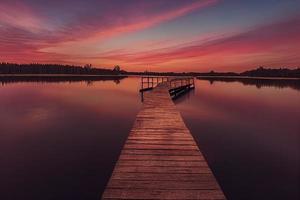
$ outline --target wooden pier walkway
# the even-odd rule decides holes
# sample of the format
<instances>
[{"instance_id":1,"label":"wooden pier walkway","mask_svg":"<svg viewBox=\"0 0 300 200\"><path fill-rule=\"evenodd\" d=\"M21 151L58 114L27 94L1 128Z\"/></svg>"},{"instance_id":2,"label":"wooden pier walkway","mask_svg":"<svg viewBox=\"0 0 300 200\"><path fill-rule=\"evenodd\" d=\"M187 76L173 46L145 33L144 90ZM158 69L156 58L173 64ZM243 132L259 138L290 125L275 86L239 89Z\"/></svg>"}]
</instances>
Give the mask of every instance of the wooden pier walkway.
<instances>
[{"instance_id":1,"label":"wooden pier walkway","mask_svg":"<svg viewBox=\"0 0 300 200\"><path fill-rule=\"evenodd\" d=\"M102 199L207 199L226 199L209 167L193 138L186 126L179 112L176 108L169 94L170 84L166 83L160 83L151 91L144 93L143 107L138 114L135 122L113 171L112 175L102 196Z\"/></svg>"}]
</instances>

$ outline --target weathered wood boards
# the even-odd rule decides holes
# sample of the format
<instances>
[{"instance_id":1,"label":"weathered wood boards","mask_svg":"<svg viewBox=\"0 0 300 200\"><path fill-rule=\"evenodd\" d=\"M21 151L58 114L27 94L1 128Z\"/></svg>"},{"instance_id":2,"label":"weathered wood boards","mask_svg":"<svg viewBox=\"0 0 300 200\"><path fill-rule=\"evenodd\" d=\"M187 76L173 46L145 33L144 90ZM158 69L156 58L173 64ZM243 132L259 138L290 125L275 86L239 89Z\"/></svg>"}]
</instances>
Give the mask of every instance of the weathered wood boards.
<instances>
[{"instance_id":1,"label":"weathered wood boards","mask_svg":"<svg viewBox=\"0 0 300 200\"><path fill-rule=\"evenodd\" d=\"M167 83L162 83L151 91L145 94L143 106L138 115L110 179L101 199L225 199L224 195L198 147L189 131L185 125L180 114L173 103L168 92L169 88Z\"/></svg>"}]
</instances>

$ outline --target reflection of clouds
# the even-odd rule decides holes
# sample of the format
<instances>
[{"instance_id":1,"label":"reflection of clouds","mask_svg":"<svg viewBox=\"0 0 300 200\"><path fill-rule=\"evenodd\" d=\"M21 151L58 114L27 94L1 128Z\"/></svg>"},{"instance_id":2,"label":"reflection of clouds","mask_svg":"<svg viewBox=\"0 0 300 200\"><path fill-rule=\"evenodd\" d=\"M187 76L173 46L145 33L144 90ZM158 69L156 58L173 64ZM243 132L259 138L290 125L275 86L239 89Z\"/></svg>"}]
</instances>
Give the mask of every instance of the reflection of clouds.
<instances>
[{"instance_id":1,"label":"reflection of clouds","mask_svg":"<svg viewBox=\"0 0 300 200\"><path fill-rule=\"evenodd\" d=\"M33 106L31 105L25 108L15 107L8 105L10 107L7 110L3 109L4 112L0 112L0 134L3 130L3 132L11 132L21 134L26 132L27 133L32 131L36 131L41 130L55 118L56 118L55 114L57 113L57 110L53 110L52 108L45 106L46 107ZM0 109L1 111L1 106Z\"/></svg>"},{"instance_id":2,"label":"reflection of clouds","mask_svg":"<svg viewBox=\"0 0 300 200\"><path fill-rule=\"evenodd\" d=\"M214 121L216 123L221 122L241 124L241 126L251 125L255 121L257 127L263 127L268 123L273 122L277 122L282 124L281 126L283 127L288 124L287 129L292 129L291 127L295 126L294 124L295 119L299 119L299 112L295 111L298 106L300 101L300 97L297 90L293 90L289 88L283 88L279 90L275 87L263 87L259 89L256 87L245 85L238 82L227 82L215 81L212 86L208 80L196 80L196 86L197 90L195 96L188 101L183 101L176 106L185 113L184 115L193 119ZM283 118L287 119L283 125L282 122Z\"/></svg>"},{"instance_id":3,"label":"reflection of clouds","mask_svg":"<svg viewBox=\"0 0 300 200\"><path fill-rule=\"evenodd\" d=\"M39 122L44 120L49 119L50 113L51 113L49 109L43 108L34 108L32 109L24 116L26 121L31 122Z\"/></svg>"},{"instance_id":4,"label":"reflection of clouds","mask_svg":"<svg viewBox=\"0 0 300 200\"><path fill-rule=\"evenodd\" d=\"M140 105L138 94L139 82L140 78L126 78L117 85L112 81L96 81L91 85L88 86L82 82L68 83L47 83L43 84L39 83L14 83L10 84L5 87L0 87L0 132L13 132L18 133L43 132L55 126L60 127L65 127L64 123L67 123L75 119L77 114L79 119L84 121L83 113L87 113L96 117L111 116L117 116L124 119L128 118L128 114L137 112Z\"/></svg>"}]
</instances>

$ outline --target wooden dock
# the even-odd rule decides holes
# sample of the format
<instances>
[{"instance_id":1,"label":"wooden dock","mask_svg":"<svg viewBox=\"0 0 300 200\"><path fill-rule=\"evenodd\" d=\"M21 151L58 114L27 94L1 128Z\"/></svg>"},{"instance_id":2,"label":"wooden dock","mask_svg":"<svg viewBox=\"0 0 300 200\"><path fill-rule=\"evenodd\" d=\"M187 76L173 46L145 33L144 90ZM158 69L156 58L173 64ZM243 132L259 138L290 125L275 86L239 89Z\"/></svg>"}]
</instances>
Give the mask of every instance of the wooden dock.
<instances>
[{"instance_id":1,"label":"wooden dock","mask_svg":"<svg viewBox=\"0 0 300 200\"><path fill-rule=\"evenodd\" d=\"M207 199L225 199L225 197L208 165L183 120L179 112L176 108L170 96L170 85L168 81L159 84L150 91L146 92L144 95L143 107L138 114L135 122L113 171L112 175L102 196L102 199Z\"/></svg>"}]
</instances>

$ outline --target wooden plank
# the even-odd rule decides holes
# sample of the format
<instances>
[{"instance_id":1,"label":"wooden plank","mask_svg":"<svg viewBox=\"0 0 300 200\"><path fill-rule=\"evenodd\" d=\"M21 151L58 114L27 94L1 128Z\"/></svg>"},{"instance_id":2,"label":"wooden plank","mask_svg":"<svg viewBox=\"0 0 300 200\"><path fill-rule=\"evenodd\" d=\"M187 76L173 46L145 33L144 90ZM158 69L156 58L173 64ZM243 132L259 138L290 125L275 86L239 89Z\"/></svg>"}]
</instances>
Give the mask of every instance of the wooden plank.
<instances>
[{"instance_id":1,"label":"wooden plank","mask_svg":"<svg viewBox=\"0 0 300 200\"><path fill-rule=\"evenodd\" d=\"M203 174L210 173L211 173L210 169L207 167L203 167L177 166L167 167L157 166L153 167L145 166L122 166L116 165L115 168L118 172L123 172L142 173L169 173L173 174L173 173L192 174L200 174L205 173Z\"/></svg>"},{"instance_id":2,"label":"wooden plank","mask_svg":"<svg viewBox=\"0 0 300 200\"><path fill-rule=\"evenodd\" d=\"M166 160L168 161L162 160L123 160L119 160L118 165L119 166L146 166L150 167L155 166L163 167L174 166L181 167L179 166L188 167L197 167L195 166L203 167L207 167L207 165L205 161L204 160L195 162L193 161L185 161L187 160L181 161L176 160L178 161L171 160L173 161Z\"/></svg>"},{"instance_id":3,"label":"wooden plank","mask_svg":"<svg viewBox=\"0 0 300 200\"><path fill-rule=\"evenodd\" d=\"M160 181L158 180L167 181L192 181L205 182L213 179L213 177L212 173L192 174L182 174L178 173L174 174L166 173L167 174L162 173L156 174L158 173L123 173L117 172L113 174L112 179L131 180L147 180Z\"/></svg>"},{"instance_id":4,"label":"wooden plank","mask_svg":"<svg viewBox=\"0 0 300 200\"><path fill-rule=\"evenodd\" d=\"M159 189L155 190L143 189L113 189L107 188L103 195L103 199L168 199L172 200L177 199L181 199L181 200L185 199L212 200L212 199L217 200L221 200L225 199L223 194L222 191L218 190L165 190Z\"/></svg>"},{"instance_id":5,"label":"wooden plank","mask_svg":"<svg viewBox=\"0 0 300 200\"><path fill-rule=\"evenodd\" d=\"M197 150L197 146L187 145L183 146L179 145L157 145L141 144L125 144L124 149L163 149L161 150L166 149L185 150Z\"/></svg>"},{"instance_id":6,"label":"wooden plank","mask_svg":"<svg viewBox=\"0 0 300 200\"><path fill-rule=\"evenodd\" d=\"M186 134L182 133L177 133L167 132L163 133L159 132L153 133L154 132L148 133L150 132L146 133L142 133L141 132L137 133L132 133L128 136L131 137L154 137L154 139L159 139L159 137L165 137L171 139L175 138L179 139L183 138L184 139L192 139L191 137Z\"/></svg>"},{"instance_id":7,"label":"wooden plank","mask_svg":"<svg viewBox=\"0 0 300 200\"><path fill-rule=\"evenodd\" d=\"M167 83L162 83L144 95L143 107L137 116L135 122L121 153L121 154L106 188L101 199L226 199L206 161L189 131L185 125L180 114L177 110L168 92L169 88Z\"/></svg>"},{"instance_id":8,"label":"wooden plank","mask_svg":"<svg viewBox=\"0 0 300 200\"><path fill-rule=\"evenodd\" d=\"M137 144L142 145L140 144L149 145L181 145L189 145L196 146L196 143L192 140L185 140L183 141L179 139L172 139L172 138L168 140L145 140L139 139L141 140L135 139L129 139L127 140L127 144Z\"/></svg>"},{"instance_id":9,"label":"wooden plank","mask_svg":"<svg viewBox=\"0 0 300 200\"><path fill-rule=\"evenodd\" d=\"M122 154L122 155L126 154L131 155L171 155L182 155L186 156L197 155L195 156L200 155L198 150L169 150L171 149L164 150L160 150L154 149L156 150L147 149L149 150L141 149L123 149Z\"/></svg>"},{"instance_id":10,"label":"wooden plank","mask_svg":"<svg viewBox=\"0 0 300 200\"><path fill-rule=\"evenodd\" d=\"M153 136L145 135L143 136L129 136L128 139L129 143L131 141L141 141L145 142L150 141L159 141L161 142L173 140L171 141L191 142L194 142L194 140L189 137L184 137L182 138L181 136L177 137L171 137L163 135L164 136Z\"/></svg>"},{"instance_id":11,"label":"wooden plank","mask_svg":"<svg viewBox=\"0 0 300 200\"><path fill-rule=\"evenodd\" d=\"M160 181L148 180L119 180L115 181L111 181L108 185L107 188L122 189L152 189L157 189L172 190L177 189L196 190L194 189L204 190L206 189L211 190L218 189L218 186L216 182L211 180L201 181L203 182L197 181L181 181L183 180L175 181L166 181L158 180Z\"/></svg>"},{"instance_id":12,"label":"wooden plank","mask_svg":"<svg viewBox=\"0 0 300 200\"><path fill-rule=\"evenodd\" d=\"M132 155L122 154L119 159L120 160L146 160L150 161L151 160L168 161L204 161L204 160L203 156L196 155L194 156L179 156L177 155L173 156L165 155L152 155L154 154L146 155Z\"/></svg>"}]
</instances>

